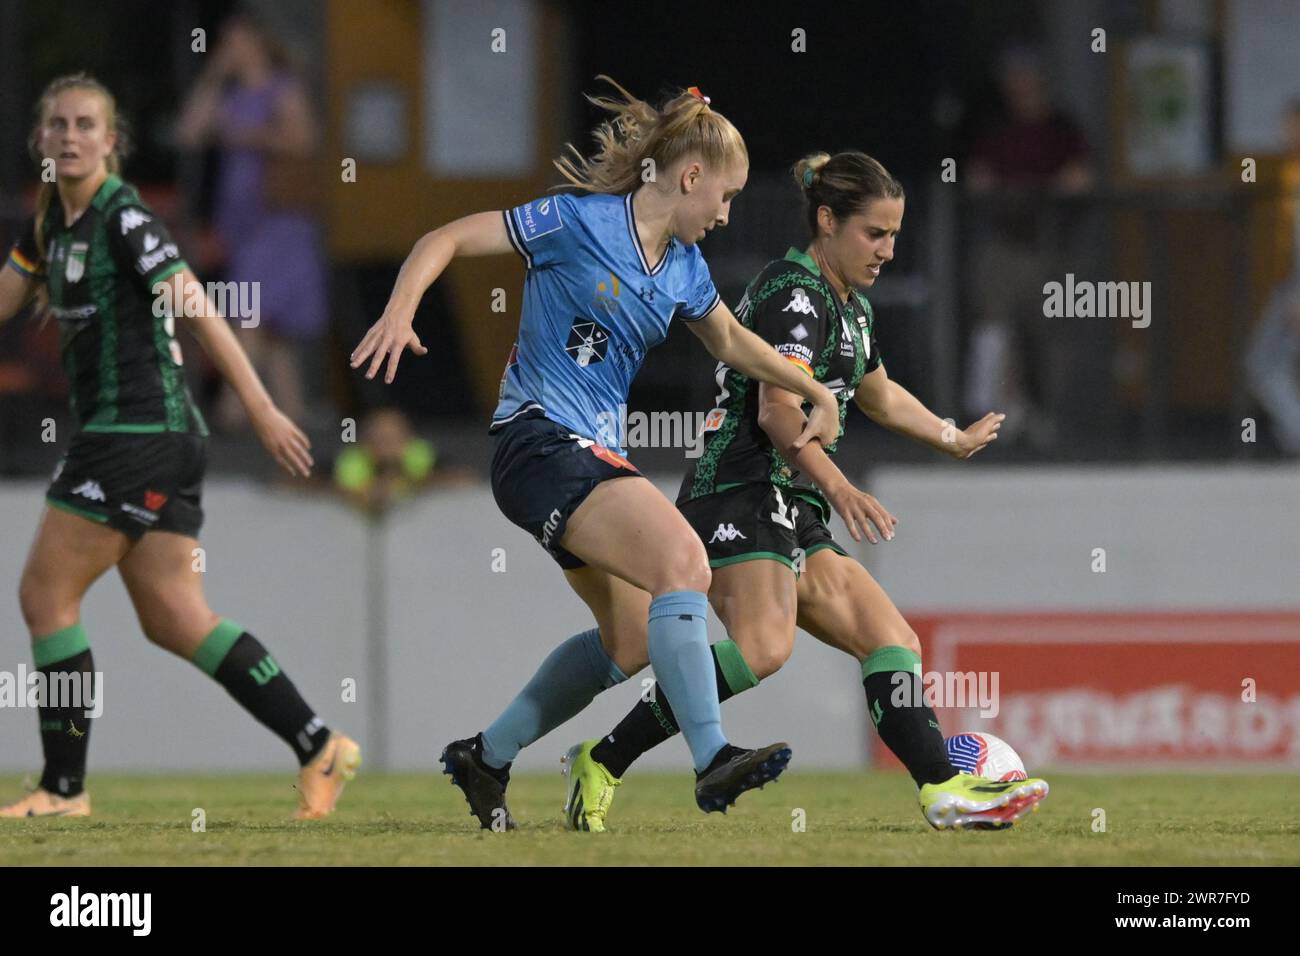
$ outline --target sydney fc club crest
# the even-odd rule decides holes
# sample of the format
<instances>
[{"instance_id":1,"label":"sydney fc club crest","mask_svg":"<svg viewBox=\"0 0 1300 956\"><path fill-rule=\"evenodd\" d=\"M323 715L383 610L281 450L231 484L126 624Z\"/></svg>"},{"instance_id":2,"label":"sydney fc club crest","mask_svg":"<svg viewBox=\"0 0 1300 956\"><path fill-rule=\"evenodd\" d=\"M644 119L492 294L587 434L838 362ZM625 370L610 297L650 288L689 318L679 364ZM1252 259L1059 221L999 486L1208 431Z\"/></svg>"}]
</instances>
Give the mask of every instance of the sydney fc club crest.
<instances>
[{"instance_id":1,"label":"sydney fc club crest","mask_svg":"<svg viewBox=\"0 0 1300 956\"><path fill-rule=\"evenodd\" d=\"M595 321L583 318L576 318L572 326L566 347L566 352L571 355L579 366L584 368L595 362L603 361L606 355L609 338L609 332Z\"/></svg>"}]
</instances>

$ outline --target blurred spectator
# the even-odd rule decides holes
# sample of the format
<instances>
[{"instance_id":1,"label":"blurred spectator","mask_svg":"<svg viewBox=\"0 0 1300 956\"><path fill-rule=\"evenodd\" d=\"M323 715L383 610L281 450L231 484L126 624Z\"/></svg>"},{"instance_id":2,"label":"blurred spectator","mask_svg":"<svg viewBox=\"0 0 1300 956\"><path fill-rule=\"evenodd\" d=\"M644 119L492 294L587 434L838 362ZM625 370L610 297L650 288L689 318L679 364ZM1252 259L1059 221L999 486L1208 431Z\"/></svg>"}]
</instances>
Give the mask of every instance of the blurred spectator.
<instances>
[{"instance_id":1,"label":"blurred spectator","mask_svg":"<svg viewBox=\"0 0 1300 956\"><path fill-rule=\"evenodd\" d=\"M1296 195L1295 186L1300 170L1300 99L1290 105L1284 120L1283 143L1293 194L1289 197L1295 222L1293 234L1293 259L1290 273L1274 290L1248 341L1245 356L1245 363L1248 387L1270 416L1278 445L1289 455L1300 455L1300 369L1296 366L1300 358L1300 195Z\"/></svg>"},{"instance_id":2,"label":"blurred spectator","mask_svg":"<svg viewBox=\"0 0 1300 956\"><path fill-rule=\"evenodd\" d=\"M22 474L48 467L42 450L45 419L66 420L67 388L60 358L60 336L58 324L40 311L31 310L26 318L19 318L0 327L0 475L6 476ZM10 243L2 243L0 255L7 254Z\"/></svg>"},{"instance_id":3,"label":"blurred spectator","mask_svg":"<svg viewBox=\"0 0 1300 956\"><path fill-rule=\"evenodd\" d=\"M380 512L399 500L410 496L431 482L436 464L436 450L431 443L414 435L408 421L401 411L387 407L371 413L362 424L360 443L346 449L335 461L334 478L336 487L354 503L368 511Z\"/></svg>"},{"instance_id":4,"label":"blurred spectator","mask_svg":"<svg viewBox=\"0 0 1300 956\"><path fill-rule=\"evenodd\" d=\"M182 108L177 134L182 147L193 149L216 143L220 160L214 218L226 259L225 280L259 285L259 325L239 330L242 344L261 373L273 399L289 417L302 423L306 405L301 367L303 353L320 340L328 321L325 265L320 231L312 210L323 185L313 172L320 129L304 84L284 46L267 29L247 14L238 14L226 23L217 45ZM243 409L228 388L217 409L217 423L229 429L244 421Z\"/></svg>"},{"instance_id":5,"label":"blurred spectator","mask_svg":"<svg viewBox=\"0 0 1300 956\"><path fill-rule=\"evenodd\" d=\"M1034 438L1049 442L1053 427L1044 410L1045 395L1031 396L1030 375L1037 379L1035 391L1040 393L1065 367L1059 363L1059 343L1042 321L1042 286L1057 272L1056 237L1044 234L1041 206L1046 197L1081 194L1092 187L1087 144L1077 124L1051 101L1039 53L1026 47L1012 47L1003 53L998 71L1005 115L974 139L963 177L972 195L981 198L974 217L979 224L968 268L976 317L969 344L965 394L966 413L974 416L995 410L1008 414L1001 433L1005 440L1030 425ZM1037 361L1031 362L1026 353L1032 350Z\"/></svg>"}]
</instances>

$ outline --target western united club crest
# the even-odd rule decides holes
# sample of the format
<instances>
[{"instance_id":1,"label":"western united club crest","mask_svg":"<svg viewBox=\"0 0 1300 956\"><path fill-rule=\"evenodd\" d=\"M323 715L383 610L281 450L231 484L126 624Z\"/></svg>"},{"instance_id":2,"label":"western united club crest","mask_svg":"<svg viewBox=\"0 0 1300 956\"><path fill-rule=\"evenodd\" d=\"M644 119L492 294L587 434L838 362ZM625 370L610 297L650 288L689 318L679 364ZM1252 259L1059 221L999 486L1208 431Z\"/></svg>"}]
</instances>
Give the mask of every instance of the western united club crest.
<instances>
[{"instance_id":1,"label":"western united club crest","mask_svg":"<svg viewBox=\"0 0 1300 956\"><path fill-rule=\"evenodd\" d=\"M593 363L601 361L606 357L609 334L601 325L590 319L576 318L572 326L565 350L572 356L579 366L584 368Z\"/></svg>"},{"instance_id":2,"label":"western united club crest","mask_svg":"<svg viewBox=\"0 0 1300 956\"><path fill-rule=\"evenodd\" d=\"M68 283L77 283L84 275L86 258L89 244L85 242L73 242L69 249L65 270L65 278Z\"/></svg>"}]
</instances>

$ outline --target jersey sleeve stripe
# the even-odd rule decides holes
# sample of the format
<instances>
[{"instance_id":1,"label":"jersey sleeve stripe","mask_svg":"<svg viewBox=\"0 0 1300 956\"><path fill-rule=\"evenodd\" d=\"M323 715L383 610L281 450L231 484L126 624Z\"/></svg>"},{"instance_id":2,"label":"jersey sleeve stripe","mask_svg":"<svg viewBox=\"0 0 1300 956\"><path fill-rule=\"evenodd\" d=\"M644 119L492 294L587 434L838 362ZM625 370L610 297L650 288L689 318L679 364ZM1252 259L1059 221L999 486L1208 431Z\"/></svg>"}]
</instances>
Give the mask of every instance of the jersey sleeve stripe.
<instances>
[{"instance_id":1,"label":"jersey sleeve stripe","mask_svg":"<svg viewBox=\"0 0 1300 956\"><path fill-rule=\"evenodd\" d=\"M523 259L527 268L531 269L533 265L531 257L524 247L515 225L511 209L503 210L507 234L511 244L515 250Z\"/></svg>"},{"instance_id":2,"label":"jersey sleeve stripe","mask_svg":"<svg viewBox=\"0 0 1300 956\"><path fill-rule=\"evenodd\" d=\"M38 278L44 275L39 263L30 259L22 254L18 249L11 249L7 262L19 272L31 278Z\"/></svg>"},{"instance_id":3,"label":"jersey sleeve stripe","mask_svg":"<svg viewBox=\"0 0 1300 956\"><path fill-rule=\"evenodd\" d=\"M187 263L182 259L173 263L153 277L152 283L164 281L187 267Z\"/></svg>"},{"instance_id":4,"label":"jersey sleeve stripe","mask_svg":"<svg viewBox=\"0 0 1300 956\"><path fill-rule=\"evenodd\" d=\"M715 310L721 302L720 294L715 292L715 296L708 306L703 312L696 316L689 316L684 313L680 313L681 318L686 321L692 322L699 321L705 318Z\"/></svg>"}]
</instances>

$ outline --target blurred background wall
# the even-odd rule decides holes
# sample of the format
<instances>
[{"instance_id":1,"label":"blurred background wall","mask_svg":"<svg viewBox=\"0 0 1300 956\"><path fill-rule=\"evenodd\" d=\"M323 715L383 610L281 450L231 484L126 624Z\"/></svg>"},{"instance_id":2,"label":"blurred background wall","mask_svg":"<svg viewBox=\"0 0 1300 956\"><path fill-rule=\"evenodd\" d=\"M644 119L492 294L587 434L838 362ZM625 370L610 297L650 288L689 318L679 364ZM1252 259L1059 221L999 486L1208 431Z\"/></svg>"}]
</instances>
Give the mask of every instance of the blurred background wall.
<instances>
[{"instance_id":1,"label":"blurred background wall","mask_svg":"<svg viewBox=\"0 0 1300 956\"><path fill-rule=\"evenodd\" d=\"M1217 473L1194 467L1035 472L993 468L971 477L954 466L939 469L887 468L863 479L900 518L898 537L884 546L855 545L837 517L835 536L860 557L926 639L926 669L999 669L1004 721L1018 700L1075 687L1124 699L1198 679L1166 672L1172 653L1133 645L1164 621L1164 641L1195 640L1216 666L1198 665L1215 698L1239 698L1243 676L1256 679L1272 736L1254 751L1232 724L1199 751L1193 739L1206 700L1180 701L1176 718L1188 738L1171 756L1231 763L1249 759L1292 768L1300 758L1300 614L1294 589L1300 570L1293 529L1275 519L1293 505L1296 475L1245 467ZM210 492L211 532L203 536L211 605L261 635L322 717L366 743L369 764L429 771L442 745L488 723L558 641L587 626L588 615L539 547L499 515L486 488L448 490L406 505L375 526L328 501L226 481ZM232 706L219 686L144 641L119 580L110 573L92 590L83 615L104 679L104 716L96 723L91 769L274 769L284 766L283 745ZM725 706L725 727L735 741L789 739L803 767L854 767L874 756L857 663L801 632L789 663L773 678ZM1063 612L1110 615L1029 671L1004 655L975 663L929 640L944 624L969 626L971 613L993 614L996 632L1051 640ZM520 755L521 769L552 769L568 745L607 731L633 703L649 670L597 698L594 706ZM33 768L40 760L34 710L0 709L0 772ZM1038 734L1012 732L988 722L1040 765L1145 759L1135 740L1099 753L1044 752ZM22 538L34 530L40 485L21 483L0 489L0 520ZM28 658L15 611L6 613L0 669L14 672ZM648 768L681 768L688 752L678 738L644 758ZM18 580L22 550L0 550L0 580ZM943 714L947 732L984 726L975 712ZM1020 613L1012 628L995 617L1011 609ZM1105 571L1095 571L1097 547L1105 549ZM1115 662L1130 677L1126 683L1108 672ZM711 616L711 639L726 636ZM1221 501L1237 503L1222 522ZM1247 612L1272 611L1262 622Z\"/></svg>"}]
</instances>

